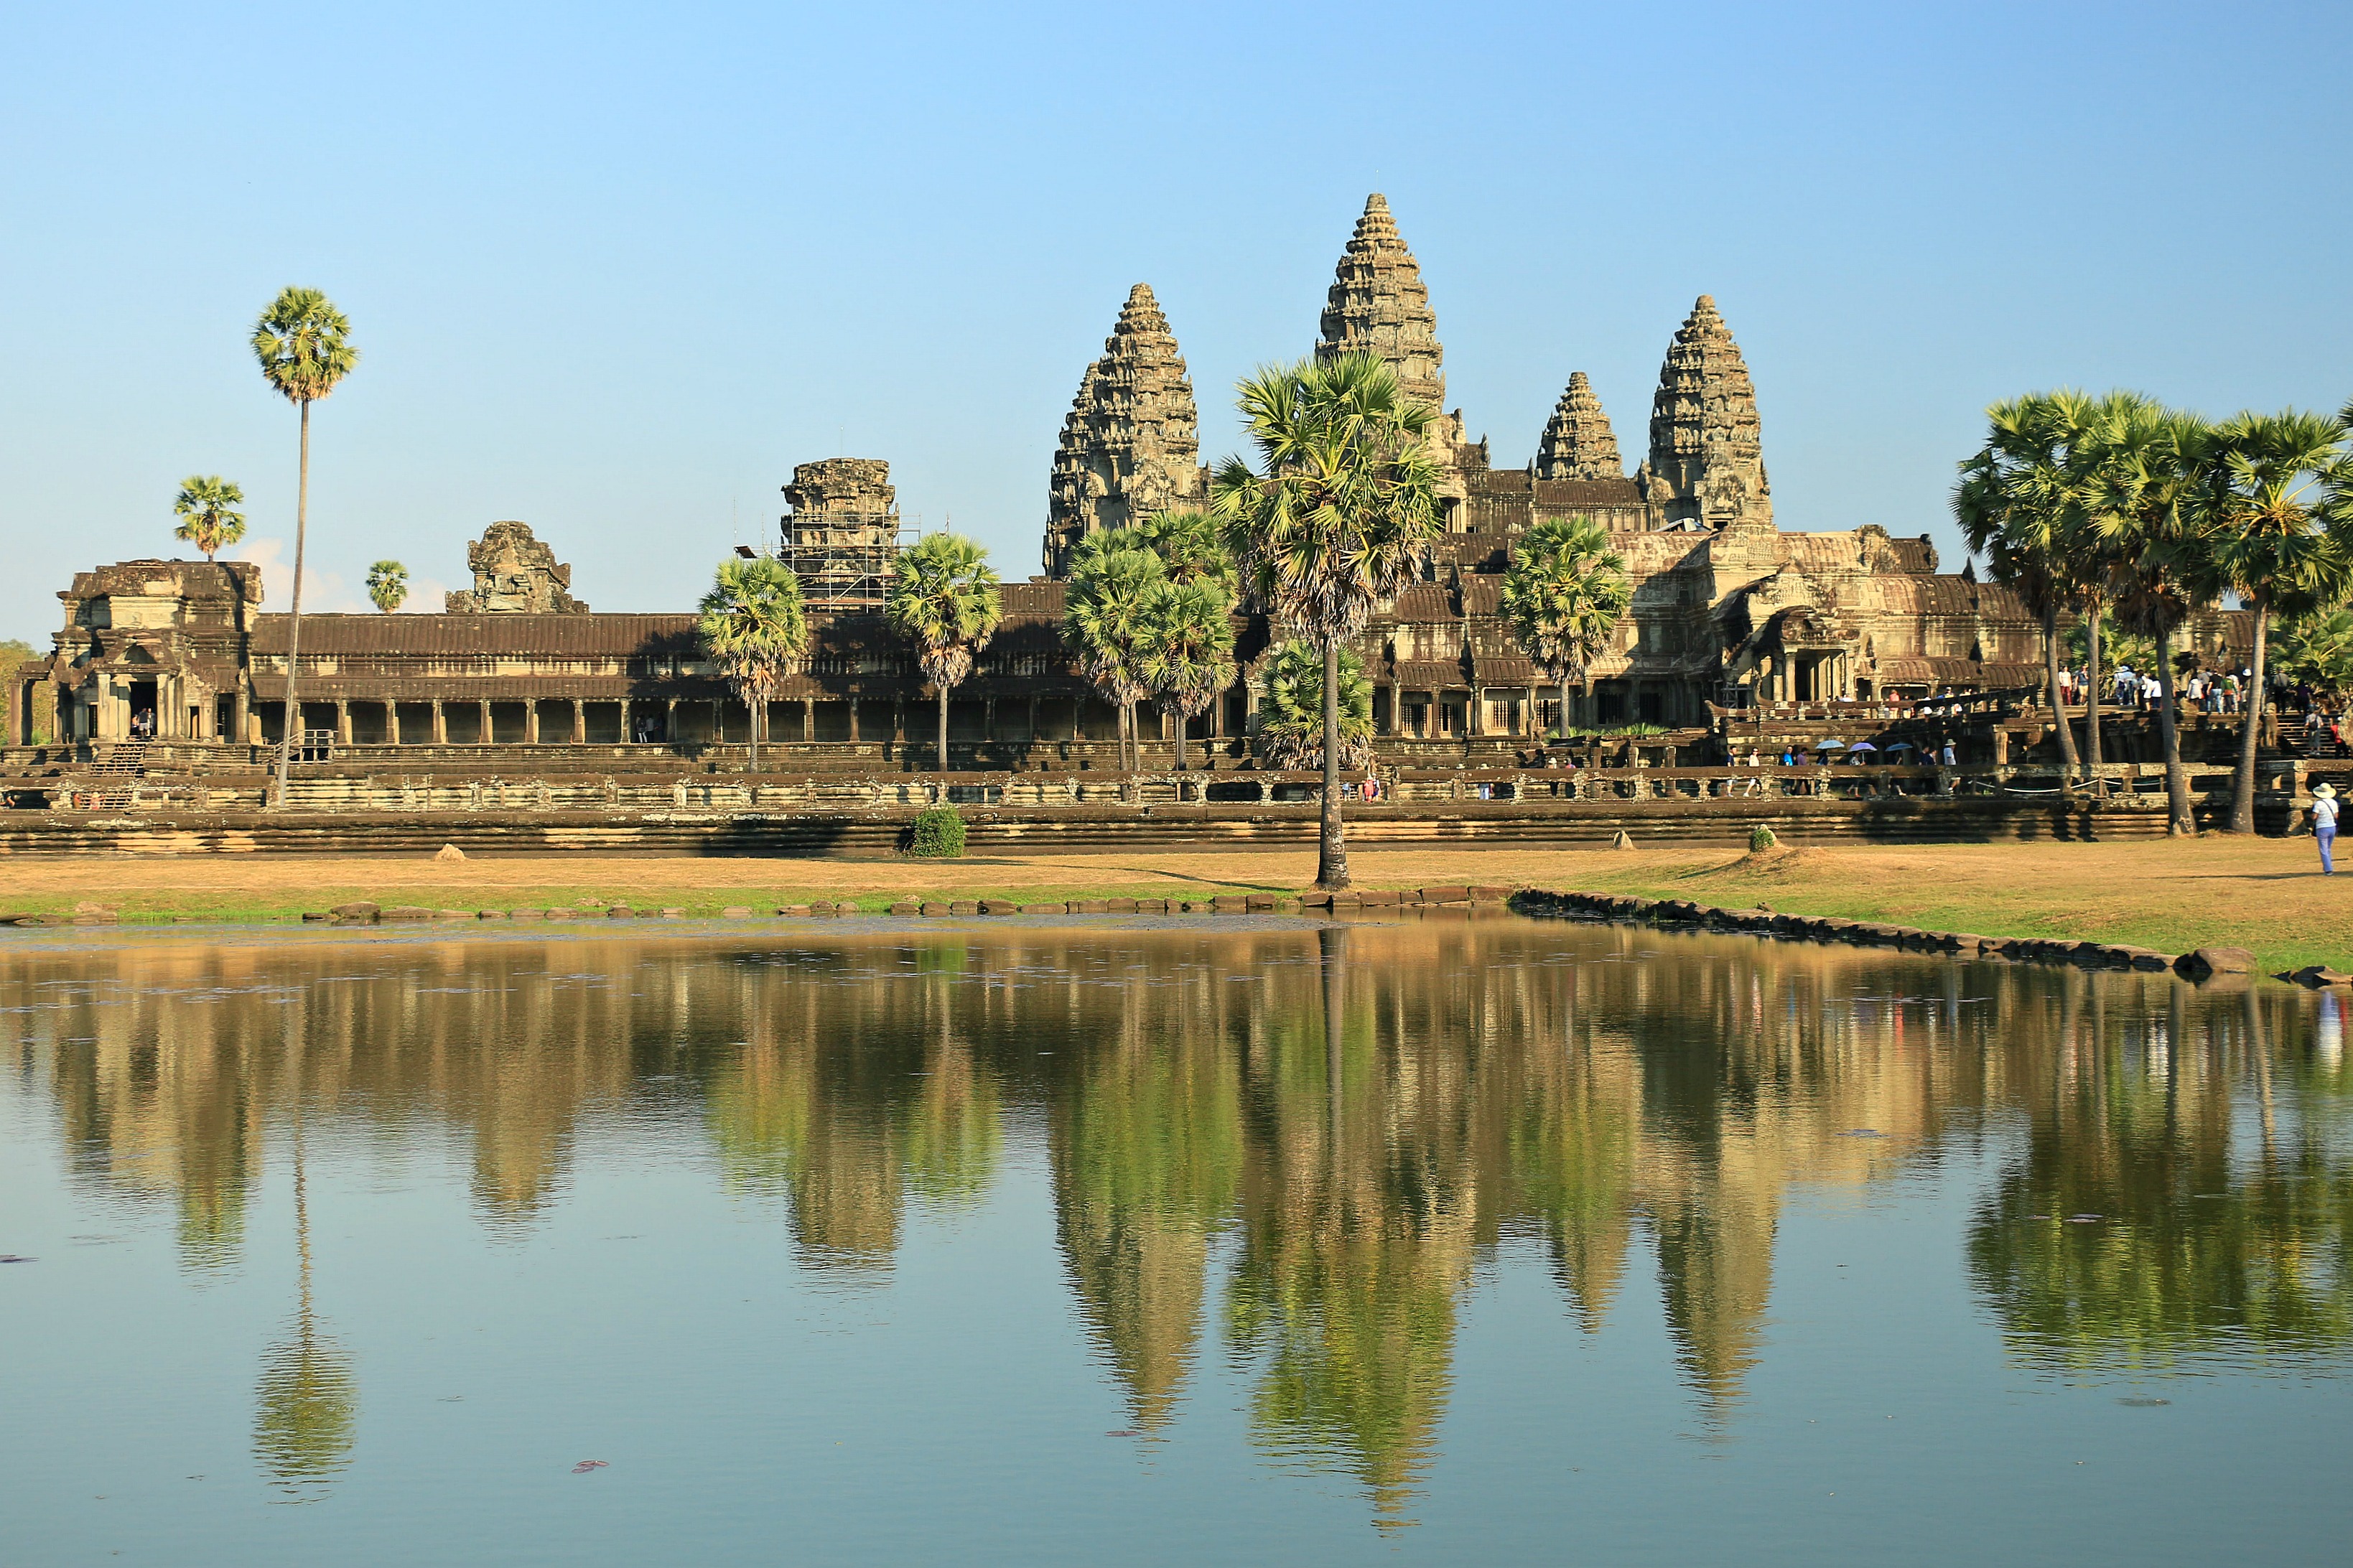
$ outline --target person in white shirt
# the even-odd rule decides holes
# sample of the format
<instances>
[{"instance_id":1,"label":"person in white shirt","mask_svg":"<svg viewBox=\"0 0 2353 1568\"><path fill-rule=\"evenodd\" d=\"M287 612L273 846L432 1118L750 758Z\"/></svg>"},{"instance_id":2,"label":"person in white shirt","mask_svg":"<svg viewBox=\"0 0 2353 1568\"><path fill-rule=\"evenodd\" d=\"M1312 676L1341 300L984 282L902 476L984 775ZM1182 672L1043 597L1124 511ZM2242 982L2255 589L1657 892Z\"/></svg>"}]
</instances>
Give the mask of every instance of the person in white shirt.
<instances>
[{"instance_id":1,"label":"person in white shirt","mask_svg":"<svg viewBox=\"0 0 2353 1568\"><path fill-rule=\"evenodd\" d=\"M2315 787L2311 814L2323 874L2333 875L2332 849L2337 829L2338 805L2333 785L2324 783Z\"/></svg>"}]
</instances>

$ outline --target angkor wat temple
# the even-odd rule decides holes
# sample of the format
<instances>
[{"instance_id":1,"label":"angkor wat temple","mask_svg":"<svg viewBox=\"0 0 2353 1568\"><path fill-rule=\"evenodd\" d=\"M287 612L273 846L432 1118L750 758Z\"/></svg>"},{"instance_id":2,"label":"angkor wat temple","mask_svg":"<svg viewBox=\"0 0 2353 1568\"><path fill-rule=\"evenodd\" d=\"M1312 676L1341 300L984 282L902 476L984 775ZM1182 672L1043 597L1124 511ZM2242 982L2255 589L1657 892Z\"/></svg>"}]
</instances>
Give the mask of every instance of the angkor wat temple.
<instances>
[{"instance_id":1,"label":"angkor wat temple","mask_svg":"<svg viewBox=\"0 0 2353 1568\"><path fill-rule=\"evenodd\" d=\"M2009 589L1940 572L1931 542L1870 525L1849 531L1784 531L1776 524L1751 374L1712 298L1701 296L1666 349L1641 459L1629 475L1611 424L1583 373L1573 373L1525 467L1497 468L1455 411L1437 422L1446 530L1425 575L1369 626L1360 644L1384 746L1424 752L1486 739L1533 738L1560 722L1557 700L1498 616L1499 584L1514 537L1540 519L1580 512L1606 522L1636 584L1630 614L1567 720L1577 729L1643 722L1686 730L1758 701L1891 699L2036 686L2041 678L2039 626ZM335 745L692 743L745 740L749 718L698 656L691 614L596 614L570 594L570 569L521 521L498 521L467 553L473 582L436 614L306 616L301 686L305 731L332 731ZM1081 536L1206 498L1196 395L1176 339L1149 287L1137 283L1081 383L1051 464L1042 575L1005 586L1006 620L971 681L955 691L950 732L974 763L1046 764L1114 733L1113 711L1074 668L1060 639L1064 570ZM282 737L288 617L264 612L257 566L143 560L78 574L50 656L9 672L6 740L275 742ZM880 615L881 595L903 534L886 462L839 457L795 468L776 552L798 574L813 614L812 656L771 709L767 738L783 742L891 742L927 736L927 688ZM1371 351L1393 366L1409 395L1445 410L1444 362L1429 291L1382 196L1374 195L1339 260L1315 352ZM1196 724L1215 767L1244 761L1254 701L1252 673L1281 631L1246 614L1237 635L1244 675Z\"/></svg>"}]
</instances>

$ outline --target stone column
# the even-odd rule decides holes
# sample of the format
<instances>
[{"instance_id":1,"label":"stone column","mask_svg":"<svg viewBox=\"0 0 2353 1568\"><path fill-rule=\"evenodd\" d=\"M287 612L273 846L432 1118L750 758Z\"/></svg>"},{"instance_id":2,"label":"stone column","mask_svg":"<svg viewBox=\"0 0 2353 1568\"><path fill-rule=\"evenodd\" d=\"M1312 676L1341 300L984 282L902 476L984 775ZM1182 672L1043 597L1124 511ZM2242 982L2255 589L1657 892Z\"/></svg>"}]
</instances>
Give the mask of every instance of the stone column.
<instances>
[{"instance_id":1,"label":"stone column","mask_svg":"<svg viewBox=\"0 0 2353 1568\"><path fill-rule=\"evenodd\" d=\"M336 744L343 746L353 744L353 733L349 701L338 699L336 702Z\"/></svg>"},{"instance_id":2,"label":"stone column","mask_svg":"<svg viewBox=\"0 0 2353 1568\"><path fill-rule=\"evenodd\" d=\"M488 699L478 700L479 719L478 743L487 744L491 742L493 734L491 724L491 706Z\"/></svg>"},{"instance_id":3,"label":"stone column","mask_svg":"<svg viewBox=\"0 0 2353 1568\"><path fill-rule=\"evenodd\" d=\"M586 744L585 714L585 700L575 698L571 701L572 714L572 731L570 739L572 744Z\"/></svg>"},{"instance_id":4,"label":"stone column","mask_svg":"<svg viewBox=\"0 0 2353 1568\"><path fill-rule=\"evenodd\" d=\"M448 744L447 717L443 700L434 700L431 704L431 740L436 746Z\"/></svg>"},{"instance_id":5,"label":"stone column","mask_svg":"<svg viewBox=\"0 0 2353 1568\"><path fill-rule=\"evenodd\" d=\"M527 698L524 702L526 707L523 743L530 745L537 745L541 742L539 700L534 698Z\"/></svg>"},{"instance_id":6,"label":"stone column","mask_svg":"<svg viewBox=\"0 0 2353 1568\"><path fill-rule=\"evenodd\" d=\"M801 702L802 710L803 741L813 741L815 737L814 715L816 703L814 698L805 697Z\"/></svg>"},{"instance_id":7,"label":"stone column","mask_svg":"<svg viewBox=\"0 0 2353 1568\"><path fill-rule=\"evenodd\" d=\"M635 737L631 725L632 721L630 700L624 698L618 702L619 719L619 728L618 732L620 743L627 745L633 742Z\"/></svg>"},{"instance_id":8,"label":"stone column","mask_svg":"<svg viewBox=\"0 0 2353 1568\"><path fill-rule=\"evenodd\" d=\"M665 743L676 742L677 738L677 716L678 700L674 698L665 700Z\"/></svg>"},{"instance_id":9,"label":"stone column","mask_svg":"<svg viewBox=\"0 0 2353 1568\"><path fill-rule=\"evenodd\" d=\"M403 741L398 700L387 700L385 704L385 732L387 744L398 746Z\"/></svg>"},{"instance_id":10,"label":"stone column","mask_svg":"<svg viewBox=\"0 0 2353 1568\"><path fill-rule=\"evenodd\" d=\"M852 693L848 700L849 740L853 742L860 742L860 702L856 694Z\"/></svg>"}]
</instances>

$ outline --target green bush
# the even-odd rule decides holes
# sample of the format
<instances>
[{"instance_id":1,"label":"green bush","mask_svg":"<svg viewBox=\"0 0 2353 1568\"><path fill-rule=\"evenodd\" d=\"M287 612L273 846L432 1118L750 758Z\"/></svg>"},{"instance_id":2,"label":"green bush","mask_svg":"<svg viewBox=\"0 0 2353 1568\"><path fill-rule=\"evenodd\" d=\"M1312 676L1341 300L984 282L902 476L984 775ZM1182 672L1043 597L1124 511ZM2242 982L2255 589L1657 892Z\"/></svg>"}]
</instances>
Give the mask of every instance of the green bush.
<instances>
[{"instance_id":1,"label":"green bush","mask_svg":"<svg viewBox=\"0 0 2353 1568\"><path fill-rule=\"evenodd\" d=\"M1758 826L1752 829L1748 841L1748 849L1753 853L1770 849L1778 846L1778 837L1769 826Z\"/></svg>"},{"instance_id":2,"label":"green bush","mask_svg":"<svg viewBox=\"0 0 2353 1568\"><path fill-rule=\"evenodd\" d=\"M912 826L909 852L914 856L931 858L958 858L965 852L966 829L965 824L954 807L942 805L927 808L915 817Z\"/></svg>"}]
</instances>

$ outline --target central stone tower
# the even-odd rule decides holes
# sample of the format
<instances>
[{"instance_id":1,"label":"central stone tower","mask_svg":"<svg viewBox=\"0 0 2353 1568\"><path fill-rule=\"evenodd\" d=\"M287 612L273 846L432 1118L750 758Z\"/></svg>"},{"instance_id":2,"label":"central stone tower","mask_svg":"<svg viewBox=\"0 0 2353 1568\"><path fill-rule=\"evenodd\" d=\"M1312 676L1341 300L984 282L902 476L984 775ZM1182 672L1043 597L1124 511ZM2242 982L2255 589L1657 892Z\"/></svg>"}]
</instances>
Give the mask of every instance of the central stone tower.
<instances>
[{"instance_id":1,"label":"central stone tower","mask_svg":"<svg viewBox=\"0 0 2353 1568\"><path fill-rule=\"evenodd\" d=\"M1085 372L1065 422L1050 479L1050 516L1042 563L1048 577L1062 578L1078 542L1093 531L1128 526L1158 510L1202 505L1207 478L1199 464L1198 411L1187 367L1166 318L1148 285L1136 283L1127 299L1103 353Z\"/></svg>"},{"instance_id":2,"label":"central stone tower","mask_svg":"<svg viewBox=\"0 0 2353 1568\"><path fill-rule=\"evenodd\" d=\"M1436 333L1435 314L1417 261L1400 236L1383 195L1371 194L1338 265L1322 317L1316 356L1324 360L1347 352L1369 352L1392 367L1403 392L1442 417L1445 412L1444 353Z\"/></svg>"}]
</instances>

